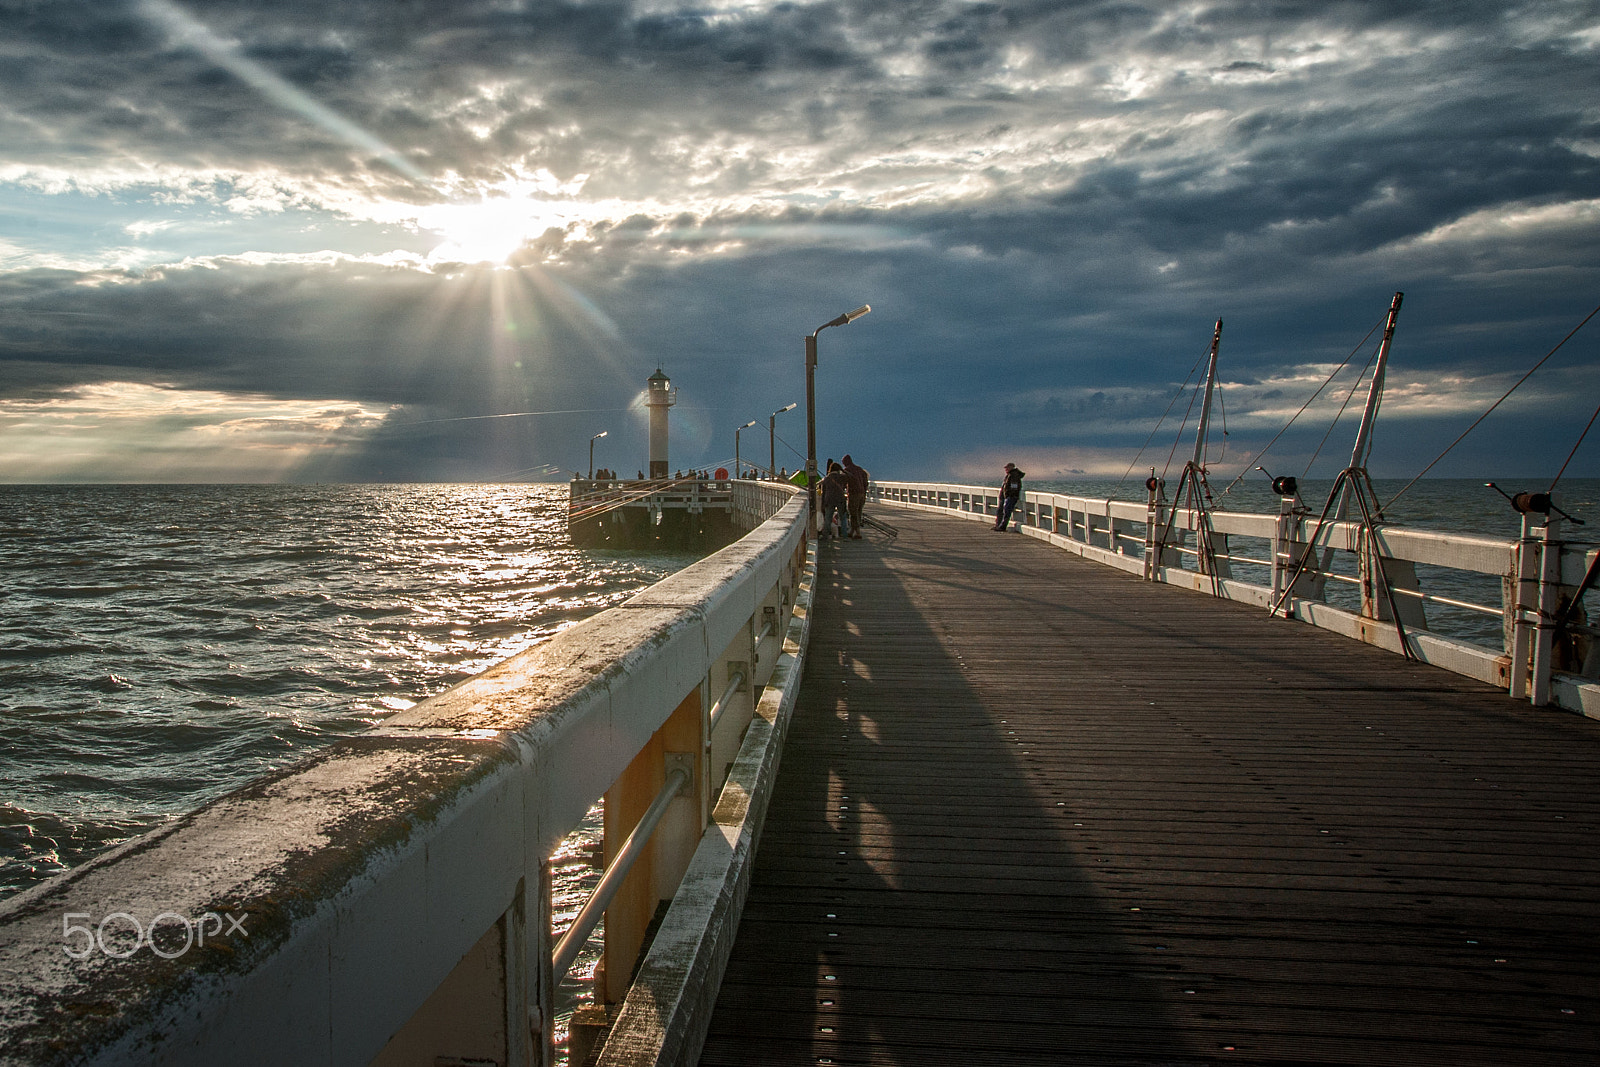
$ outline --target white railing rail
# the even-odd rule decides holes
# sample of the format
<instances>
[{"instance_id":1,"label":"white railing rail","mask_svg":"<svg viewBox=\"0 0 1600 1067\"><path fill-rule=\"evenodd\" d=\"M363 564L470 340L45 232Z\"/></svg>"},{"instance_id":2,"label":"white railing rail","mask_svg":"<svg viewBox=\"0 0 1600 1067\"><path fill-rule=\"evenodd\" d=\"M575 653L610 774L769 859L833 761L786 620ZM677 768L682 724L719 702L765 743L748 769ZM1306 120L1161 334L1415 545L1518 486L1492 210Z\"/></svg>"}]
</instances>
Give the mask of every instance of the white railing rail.
<instances>
[{"instance_id":1,"label":"white railing rail","mask_svg":"<svg viewBox=\"0 0 1600 1067\"><path fill-rule=\"evenodd\" d=\"M1318 521L1286 502L1279 514L1210 511L1208 531L1200 513L1161 501L1138 502L1026 491L1013 516L1021 531L1084 557L1156 580L1255 605L1509 689L1515 695L1600 717L1600 642L1580 618L1558 627L1557 617L1577 594L1599 551L1592 542L1563 541L1558 522L1535 526L1526 515L1521 539L1504 539L1383 525L1369 531L1358 521ZM870 498L888 504L941 511L993 523L1000 503L997 489L947 483L877 482ZM1491 645L1429 630L1428 604L1502 619L1501 640ZM1502 595L1480 600L1422 588L1418 566L1496 578ZM1352 587L1350 607L1328 602L1330 583ZM1254 567L1261 581L1246 581L1234 573L1234 567Z\"/></svg>"},{"instance_id":2,"label":"white railing rail","mask_svg":"<svg viewBox=\"0 0 1600 1067\"><path fill-rule=\"evenodd\" d=\"M749 864L798 681L808 624L810 584L804 496L787 484L736 484L734 510L759 526L737 543L430 700L0 905L0 1063L169 1064L487 1063L539 1067L551 1061L554 987L549 856L603 795L609 861L652 805L659 824L635 842L631 870L609 879L602 995L623 1005L613 1062L694 1062L748 881ZM631 994L628 981L658 901L673 900ZM661 1005L679 1005L663 1030ZM634 996L652 1007L629 1013Z\"/></svg>"}]
</instances>

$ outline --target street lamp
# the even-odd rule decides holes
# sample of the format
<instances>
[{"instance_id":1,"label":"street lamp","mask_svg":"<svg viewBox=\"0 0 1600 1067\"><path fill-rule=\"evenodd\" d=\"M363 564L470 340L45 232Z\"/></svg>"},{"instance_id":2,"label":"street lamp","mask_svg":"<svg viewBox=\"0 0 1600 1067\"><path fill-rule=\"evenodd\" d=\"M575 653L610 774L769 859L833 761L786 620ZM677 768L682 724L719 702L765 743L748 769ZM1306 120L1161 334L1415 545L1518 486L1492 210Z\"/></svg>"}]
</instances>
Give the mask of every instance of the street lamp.
<instances>
[{"instance_id":1,"label":"street lamp","mask_svg":"<svg viewBox=\"0 0 1600 1067\"><path fill-rule=\"evenodd\" d=\"M820 326L805 338L806 371L807 433L807 488L809 508L808 534L814 538L817 532L816 495L817 472L814 391L814 375L817 359L817 336L823 328L846 325L871 311L871 306L865 304L855 310L847 312Z\"/></svg>"},{"instance_id":2,"label":"street lamp","mask_svg":"<svg viewBox=\"0 0 1600 1067\"><path fill-rule=\"evenodd\" d=\"M736 450L734 474L735 479L740 478L740 435L743 429L756 425L756 420L751 420L736 429Z\"/></svg>"},{"instance_id":3,"label":"street lamp","mask_svg":"<svg viewBox=\"0 0 1600 1067\"><path fill-rule=\"evenodd\" d=\"M777 474L777 468L775 460L775 415L792 410L797 407L797 403L790 403L769 415L769 466L768 471L769 477L776 478Z\"/></svg>"},{"instance_id":4,"label":"street lamp","mask_svg":"<svg viewBox=\"0 0 1600 1067\"><path fill-rule=\"evenodd\" d=\"M600 438L607 436L608 431L603 431L592 436L589 443L589 478L593 481L594 473L594 464L593 460L594 450L594 442Z\"/></svg>"}]
</instances>

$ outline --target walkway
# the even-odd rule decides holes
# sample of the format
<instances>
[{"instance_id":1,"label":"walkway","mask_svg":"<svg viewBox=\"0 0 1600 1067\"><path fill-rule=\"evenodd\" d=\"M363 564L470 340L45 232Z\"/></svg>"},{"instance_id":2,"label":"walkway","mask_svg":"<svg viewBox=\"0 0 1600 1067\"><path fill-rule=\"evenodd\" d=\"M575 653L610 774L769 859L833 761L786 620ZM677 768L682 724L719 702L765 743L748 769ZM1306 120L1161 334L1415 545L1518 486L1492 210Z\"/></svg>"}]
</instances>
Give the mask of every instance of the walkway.
<instances>
[{"instance_id":1,"label":"walkway","mask_svg":"<svg viewBox=\"0 0 1600 1067\"><path fill-rule=\"evenodd\" d=\"M810 658L740 931L701 1064L808 1064L1583 1064L1600 1059L1600 722L1520 704L1480 684L1235 604L1149 583L973 521L884 507L900 537L824 545Z\"/></svg>"}]
</instances>

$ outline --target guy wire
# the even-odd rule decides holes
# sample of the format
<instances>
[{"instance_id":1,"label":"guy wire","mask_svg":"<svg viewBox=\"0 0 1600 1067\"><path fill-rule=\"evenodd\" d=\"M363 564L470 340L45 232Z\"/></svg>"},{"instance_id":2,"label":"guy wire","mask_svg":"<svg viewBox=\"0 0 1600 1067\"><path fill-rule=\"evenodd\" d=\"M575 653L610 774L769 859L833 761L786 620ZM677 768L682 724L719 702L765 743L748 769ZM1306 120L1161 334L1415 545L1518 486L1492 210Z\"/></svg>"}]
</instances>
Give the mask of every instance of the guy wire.
<instances>
[{"instance_id":1,"label":"guy wire","mask_svg":"<svg viewBox=\"0 0 1600 1067\"><path fill-rule=\"evenodd\" d=\"M1523 384L1551 358L1600 311L1600 305L1598 305L1498 399L1431 462L1398 492L1379 510L1386 510L1412 487L1483 421L1518 388Z\"/></svg>"}]
</instances>

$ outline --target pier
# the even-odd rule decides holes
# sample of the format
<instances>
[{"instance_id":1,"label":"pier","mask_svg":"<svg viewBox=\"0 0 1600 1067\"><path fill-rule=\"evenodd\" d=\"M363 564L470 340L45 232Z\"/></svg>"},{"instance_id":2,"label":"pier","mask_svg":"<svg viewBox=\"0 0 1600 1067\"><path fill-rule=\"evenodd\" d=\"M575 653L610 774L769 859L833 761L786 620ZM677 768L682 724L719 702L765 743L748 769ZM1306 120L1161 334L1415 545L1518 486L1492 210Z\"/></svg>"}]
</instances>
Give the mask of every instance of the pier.
<instances>
[{"instance_id":1,"label":"pier","mask_svg":"<svg viewBox=\"0 0 1600 1067\"><path fill-rule=\"evenodd\" d=\"M1600 552L1530 512L1516 541L1314 518L1291 496L1276 515L1210 512L1169 502L1154 484L1145 503L1027 493L1014 532L993 533L994 491L959 485L883 482L868 507L884 526L862 541L813 543L803 494L784 484L735 480L724 491L741 539L629 600L409 710L0 905L0 1064L551 1065L557 1057L554 992L589 921L606 916L594 1063L606 1065L775 1063L1592 1063L1600 1049L1600 853L1600 692L1594 630L1580 609ZM603 887L562 935L550 894L551 852L605 798ZM1492 615L1498 640L1478 644L1430 627L1430 611ZM1428 583L1437 567L1483 576L1494 604L1442 595Z\"/></svg>"},{"instance_id":2,"label":"pier","mask_svg":"<svg viewBox=\"0 0 1600 1067\"><path fill-rule=\"evenodd\" d=\"M877 510L900 534L822 546L808 665L741 925L701 1064L1058 1064L1240 1063L1591 1064L1600 1054L1600 722L1515 701L1487 685L1249 607L1158 584L962 518L897 508Z\"/></svg>"}]
</instances>

